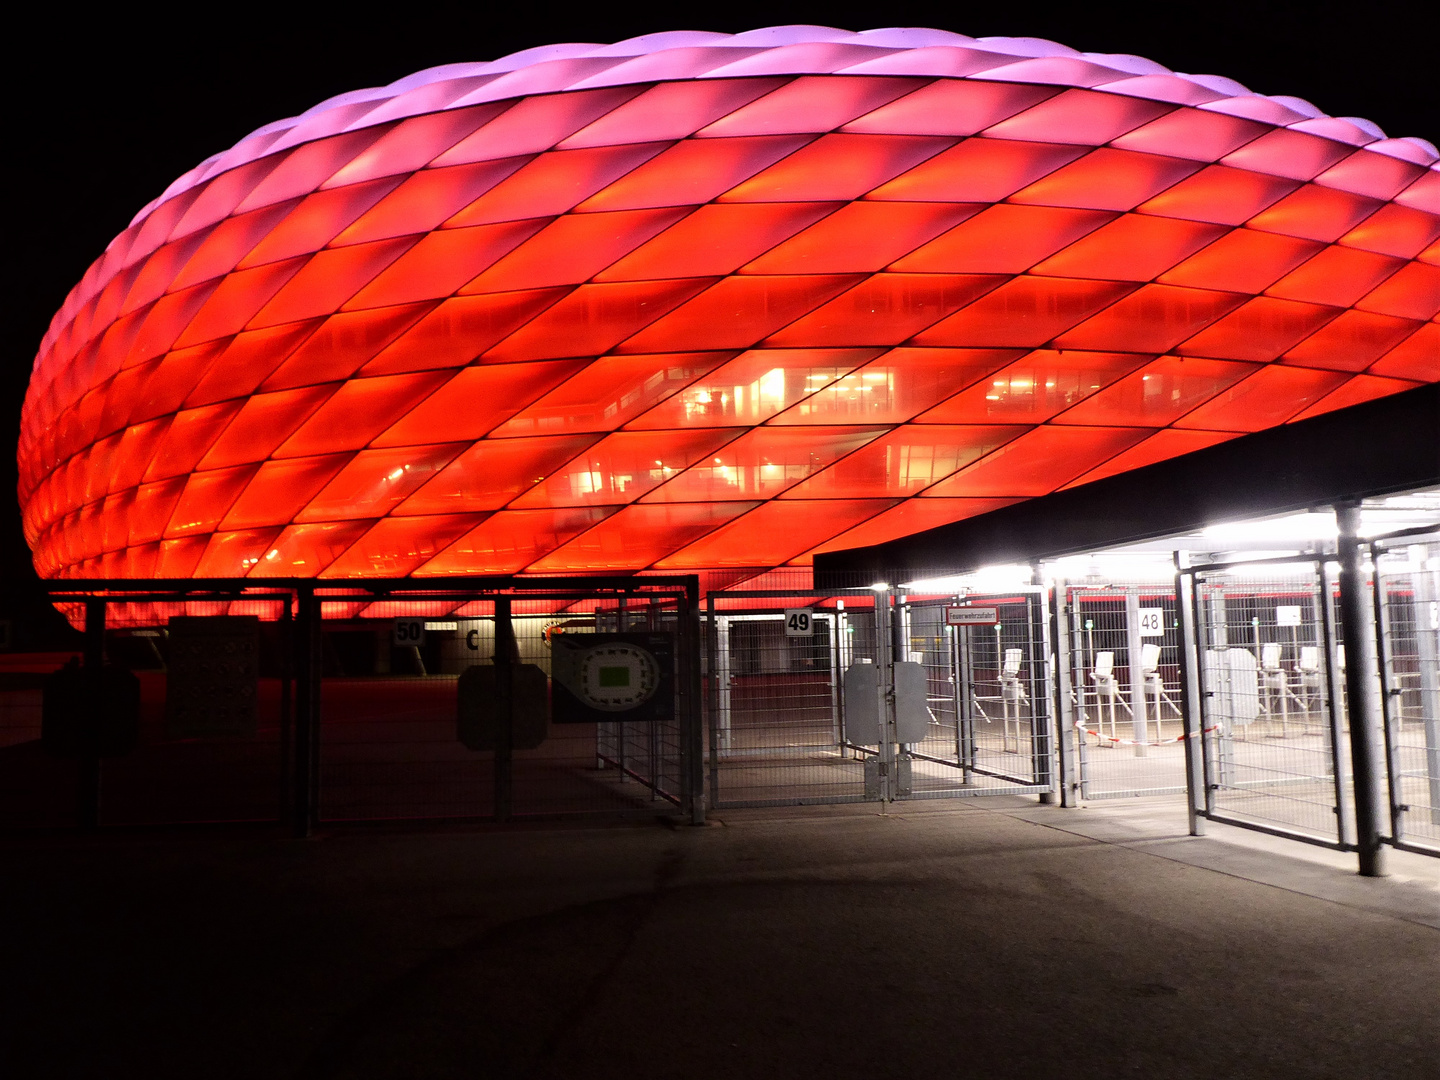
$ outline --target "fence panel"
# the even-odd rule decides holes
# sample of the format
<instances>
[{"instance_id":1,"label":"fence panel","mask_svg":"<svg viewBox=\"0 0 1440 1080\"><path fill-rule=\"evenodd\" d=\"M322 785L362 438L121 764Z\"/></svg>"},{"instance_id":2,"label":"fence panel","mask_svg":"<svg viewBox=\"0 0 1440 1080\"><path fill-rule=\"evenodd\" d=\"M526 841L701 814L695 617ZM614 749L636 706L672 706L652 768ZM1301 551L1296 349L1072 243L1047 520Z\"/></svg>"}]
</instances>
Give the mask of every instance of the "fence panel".
<instances>
[{"instance_id":1,"label":"fence panel","mask_svg":"<svg viewBox=\"0 0 1440 1080\"><path fill-rule=\"evenodd\" d=\"M1319 563L1300 561L1205 571L1196 573L1196 621L1199 639L1205 769L1210 814L1333 843L1348 843L1349 794L1343 758L1337 760L1335 746L1343 740L1340 679L1344 677L1337 642L1333 583L1323 583Z\"/></svg>"},{"instance_id":2,"label":"fence panel","mask_svg":"<svg viewBox=\"0 0 1440 1080\"><path fill-rule=\"evenodd\" d=\"M1418 538L1375 554L1382 682L1384 692L1387 760L1392 810L1392 831L1395 844L1440 855L1440 538Z\"/></svg>"}]
</instances>

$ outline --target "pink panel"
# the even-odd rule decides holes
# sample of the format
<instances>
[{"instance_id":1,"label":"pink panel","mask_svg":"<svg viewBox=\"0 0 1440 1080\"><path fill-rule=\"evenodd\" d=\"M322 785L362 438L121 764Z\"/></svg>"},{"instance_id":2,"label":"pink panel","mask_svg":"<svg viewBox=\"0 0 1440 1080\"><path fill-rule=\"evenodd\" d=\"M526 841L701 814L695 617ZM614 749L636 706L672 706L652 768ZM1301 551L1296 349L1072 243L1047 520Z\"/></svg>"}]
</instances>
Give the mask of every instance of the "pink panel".
<instances>
[{"instance_id":1,"label":"pink panel","mask_svg":"<svg viewBox=\"0 0 1440 1080\"><path fill-rule=\"evenodd\" d=\"M433 232L414 242L410 240L398 241L408 246L404 254L343 305L351 310L448 297L541 229L545 223L543 219Z\"/></svg>"},{"instance_id":2,"label":"pink panel","mask_svg":"<svg viewBox=\"0 0 1440 1080\"><path fill-rule=\"evenodd\" d=\"M1135 287L1125 283L1079 281L1067 279L1020 277L998 288L953 316L915 337L914 344L996 347L1034 347L1042 345L1095 312L1108 307Z\"/></svg>"},{"instance_id":3,"label":"pink panel","mask_svg":"<svg viewBox=\"0 0 1440 1080\"><path fill-rule=\"evenodd\" d=\"M1368 150L1357 150L1348 157L1316 177L1316 183L1380 199L1391 199L1425 172L1421 166Z\"/></svg>"},{"instance_id":4,"label":"pink panel","mask_svg":"<svg viewBox=\"0 0 1440 1080\"><path fill-rule=\"evenodd\" d=\"M911 425L894 430L795 487L784 497L801 500L838 498L857 499L917 494L1024 433L1027 427Z\"/></svg>"},{"instance_id":5,"label":"pink panel","mask_svg":"<svg viewBox=\"0 0 1440 1080\"><path fill-rule=\"evenodd\" d=\"M745 348L755 344L858 282L858 275L752 276L726 278L623 343L625 352L666 351L683 347L715 349Z\"/></svg>"},{"instance_id":6,"label":"pink panel","mask_svg":"<svg viewBox=\"0 0 1440 1080\"><path fill-rule=\"evenodd\" d=\"M1244 118L1190 108L1181 108L1116 138L1113 144L1120 148L1190 158L1201 161L1215 161L1270 130L1268 125Z\"/></svg>"},{"instance_id":7,"label":"pink panel","mask_svg":"<svg viewBox=\"0 0 1440 1080\"><path fill-rule=\"evenodd\" d=\"M1418 322L1360 311L1346 311L1288 351L1283 358L1288 363L1348 372L1361 371L1413 334L1420 327Z\"/></svg>"},{"instance_id":8,"label":"pink panel","mask_svg":"<svg viewBox=\"0 0 1440 1080\"><path fill-rule=\"evenodd\" d=\"M1019 357L1019 350L916 348L897 348L804 398L774 419L774 424L901 423Z\"/></svg>"},{"instance_id":9,"label":"pink panel","mask_svg":"<svg viewBox=\"0 0 1440 1080\"><path fill-rule=\"evenodd\" d=\"M1020 273L1112 219L1114 214L1098 211L1006 205L989 208L893 264L893 269L907 272Z\"/></svg>"},{"instance_id":10,"label":"pink panel","mask_svg":"<svg viewBox=\"0 0 1440 1080\"><path fill-rule=\"evenodd\" d=\"M939 154L870 193L870 198L884 200L977 202L996 202L1082 155L1086 151L1081 147L975 137Z\"/></svg>"},{"instance_id":11,"label":"pink panel","mask_svg":"<svg viewBox=\"0 0 1440 1080\"><path fill-rule=\"evenodd\" d=\"M492 515L437 556L414 571L415 576L462 574L503 574L517 572L613 514L613 508L587 507L583 508L503 511Z\"/></svg>"},{"instance_id":12,"label":"pink panel","mask_svg":"<svg viewBox=\"0 0 1440 1080\"><path fill-rule=\"evenodd\" d=\"M1053 422L1065 424L1135 426L1153 428L1164 427L1256 370L1254 364L1165 356L1146 364L1142 368L1060 414Z\"/></svg>"},{"instance_id":13,"label":"pink panel","mask_svg":"<svg viewBox=\"0 0 1440 1080\"><path fill-rule=\"evenodd\" d=\"M283 219L297 206L298 202L287 202L224 220L205 236L195 254L178 274L170 286L171 291L179 291L228 273Z\"/></svg>"},{"instance_id":14,"label":"pink panel","mask_svg":"<svg viewBox=\"0 0 1440 1080\"><path fill-rule=\"evenodd\" d=\"M468 284L463 291L468 294L495 291L508 291L584 282L689 213L688 208L661 208L657 209L569 215L557 219L517 250L502 259ZM603 276L601 280L617 280L612 276Z\"/></svg>"},{"instance_id":15,"label":"pink panel","mask_svg":"<svg viewBox=\"0 0 1440 1080\"><path fill-rule=\"evenodd\" d=\"M313 192L338 169L388 131L388 126L375 126L337 135L294 148L284 155L274 169L262 180L251 188L235 209L237 214L283 202Z\"/></svg>"},{"instance_id":16,"label":"pink panel","mask_svg":"<svg viewBox=\"0 0 1440 1080\"><path fill-rule=\"evenodd\" d=\"M323 184L324 189L364 182L376 178L410 173L423 167L506 109L506 104L493 103L470 108L449 110L417 116L404 120L348 162Z\"/></svg>"},{"instance_id":17,"label":"pink panel","mask_svg":"<svg viewBox=\"0 0 1440 1080\"><path fill-rule=\"evenodd\" d=\"M590 431L603 432L619 427L733 356L730 352L601 357L588 365L577 375L499 427L493 435L503 437Z\"/></svg>"},{"instance_id":18,"label":"pink panel","mask_svg":"<svg viewBox=\"0 0 1440 1080\"><path fill-rule=\"evenodd\" d=\"M524 99L435 160L432 165L439 167L541 152L550 147L641 92L643 87L627 86L575 92Z\"/></svg>"},{"instance_id":19,"label":"pink panel","mask_svg":"<svg viewBox=\"0 0 1440 1080\"><path fill-rule=\"evenodd\" d=\"M655 561L655 569L676 570L706 567L744 566L772 566L786 561L894 505L894 499L846 499L802 502L769 502L670 556Z\"/></svg>"},{"instance_id":20,"label":"pink panel","mask_svg":"<svg viewBox=\"0 0 1440 1080\"><path fill-rule=\"evenodd\" d=\"M1096 146L1106 143L1173 110L1170 104L1076 89L1066 89L1058 95L988 129L985 133L993 137L1043 142L1074 143Z\"/></svg>"},{"instance_id":21,"label":"pink panel","mask_svg":"<svg viewBox=\"0 0 1440 1080\"><path fill-rule=\"evenodd\" d=\"M428 397L402 416L396 423L374 439L373 446L384 447L421 445L439 438L470 441L483 437L498 425L585 367L584 360L564 360L534 363L470 366L461 370Z\"/></svg>"},{"instance_id":22,"label":"pink panel","mask_svg":"<svg viewBox=\"0 0 1440 1080\"><path fill-rule=\"evenodd\" d=\"M592 284L582 285L486 353L486 362L507 362L575 356L600 355L711 284L707 279L676 281Z\"/></svg>"},{"instance_id":23,"label":"pink panel","mask_svg":"<svg viewBox=\"0 0 1440 1080\"><path fill-rule=\"evenodd\" d=\"M693 205L705 203L811 141L812 135L783 135L715 140L696 140L680 142L621 177L577 206L579 211L636 209L660 206Z\"/></svg>"},{"instance_id":24,"label":"pink panel","mask_svg":"<svg viewBox=\"0 0 1440 1080\"><path fill-rule=\"evenodd\" d=\"M716 451L645 496L644 501L669 503L766 499L775 496L876 438L885 428L785 428L763 427L753 430Z\"/></svg>"},{"instance_id":25,"label":"pink panel","mask_svg":"<svg viewBox=\"0 0 1440 1080\"><path fill-rule=\"evenodd\" d=\"M1018 84L973 82L941 79L924 86L845 125L843 131L880 134L955 135L971 135L1044 100L1058 92L1055 88Z\"/></svg>"},{"instance_id":26,"label":"pink panel","mask_svg":"<svg viewBox=\"0 0 1440 1080\"><path fill-rule=\"evenodd\" d=\"M919 417L921 423L1036 425L1090 396L1142 364L1148 358L1128 353L1037 350L970 387Z\"/></svg>"},{"instance_id":27,"label":"pink panel","mask_svg":"<svg viewBox=\"0 0 1440 1080\"><path fill-rule=\"evenodd\" d=\"M1246 298L1241 295L1155 284L1144 286L1086 322L1055 339L1059 348L1118 349L1128 351L1160 353L1168 350L1243 303Z\"/></svg>"},{"instance_id":28,"label":"pink panel","mask_svg":"<svg viewBox=\"0 0 1440 1080\"><path fill-rule=\"evenodd\" d=\"M551 152L542 155L523 167L447 220L444 226L452 228L560 214L569 210L663 150L667 144L657 143Z\"/></svg>"},{"instance_id":29,"label":"pink panel","mask_svg":"<svg viewBox=\"0 0 1440 1080\"><path fill-rule=\"evenodd\" d=\"M408 177L333 239L336 245L358 243L410 234L430 232L532 159L525 157L516 157L442 169L428 169Z\"/></svg>"},{"instance_id":30,"label":"pink panel","mask_svg":"<svg viewBox=\"0 0 1440 1080\"><path fill-rule=\"evenodd\" d=\"M1280 128L1270 131L1225 157L1223 163L1238 168L1303 180L1311 179L1352 152L1351 146L1312 135Z\"/></svg>"},{"instance_id":31,"label":"pink panel","mask_svg":"<svg viewBox=\"0 0 1440 1080\"><path fill-rule=\"evenodd\" d=\"M735 437L736 429L697 429L673 431L617 432L607 436L586 451L558 469L511 504L517 508L630 503L713 452Z\"/></svg>"},{"instance_id":32,"label":"pink panel","mask_svg":"<svg viewBox=\"0 0 1440 1080\"><path fill-rule=\"evenodd\" d=\"M1248 378L1230 388L1177 422L1176 428L1203 429L1236 432L1252 432L1286 422L1347 380L1346 374L1280 365L1265 365Z\"/></svg>"},{"instance_id":33,"label":"pink panel","mask_svg":"<svg viewBox=\"0 0 1440 1080\"><path fill-rule=\"evenodd\" d=\"M1089 428L1042 426L1009 443L929 490L927 494L935 496L1035 496L1048 493L1128 448L1146 436L1146 429Z\"/></svg>"},{"instance_id":34,"label":"pink panel","mask_svg":"<svg viewBox=\"0 0 1440 1080\"><path fill-rule=\"evenodd\" d=\"M920 136L845 134L827 134L723 194L724 201L835 201L855 199L953 145L955 139Z\"/></svg>"},{"instance_id":35,"label":"pink panel","mask_svg":"<svg viewBox=\"0 0 1440 1080\"><path fill-rule=\"evenodd\" d=\"M696 426L747 426L761 423L873 357L882 350L833 349L748 351L688 386L630 424L631 428L647 430Z\"/></svg>"},{"instance_id":36,"label":"pink panel","mask_svg":"<svg viewBox=\"0 0 1440 1080\"><path fill-rule=\"evenodd\" d=\"M901 274L878 274L871 277L767 339L767 346L894 345L904 341L1004 282L1000 275L978 276Z\"/></svg>"},{"instance_id":37,"label":"pink panel","mask_svg":"<svg viewBox=\"0 0 1440 1080\"><path fill-rule=\"evenodd\" d=\"M784 84L785 78L722 79L663 83L652 87L564 140L560 145L561 149L634 143L666 139L682 139L708 124Z\"/></svg>"},{"instance_id":38,"label":"pink panel","mask_svg":"<svg viewBox=\"0 0 1440 1080\"><path fill-rule=\"evenodd\" d=\"M1129 210L1199 169L1196 163L1184 159L1143 154L1102 147L1042 178L1010 196L1014 203L1072 207L1103 210Z\"/></svg>"},{"instance_id":39,"label":"pink panel","mask_svg":"<svg viewBox=\"0 0 1440 1080\"><path fill-rule=\"evenodd\" d=\"M918 80L884 77L832 77L811 75L801 77L700 130L697 134L702 137L726 137L830 131L922 85Z\"/></svg>"},{"instance_id":40,"label":"pink panel","mask_svg":"<svg viewBox=\"0 0 1440 1080\"><path fill-rule=\"evenodd\" d=\"M1035 274L1148 282L1226 233L1225 226L1127 213L1115 221L1086 236L1035 267Z\"/></svg>"}]
</instances>

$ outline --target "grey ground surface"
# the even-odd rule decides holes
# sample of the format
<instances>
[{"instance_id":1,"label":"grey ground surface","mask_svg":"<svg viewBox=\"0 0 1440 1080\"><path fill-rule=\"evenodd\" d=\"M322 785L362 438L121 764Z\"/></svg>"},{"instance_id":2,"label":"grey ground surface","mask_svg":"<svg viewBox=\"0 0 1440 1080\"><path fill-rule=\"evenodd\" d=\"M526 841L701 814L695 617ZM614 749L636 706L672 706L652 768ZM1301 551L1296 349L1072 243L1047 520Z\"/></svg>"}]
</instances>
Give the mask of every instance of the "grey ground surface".
<instances>
[{"instance_id":1,"label":"grey ground surface","mask_svg":"<svg viewBox=\"0 0 1440 1080\"><path fill-rule=\"evenodd\" d=\"M1398 857L1386 881L1356 878L1351 857L1222 828L1188 839L1174 799L1064 811L1019 798L912 804L883 817L867 806L724 812L703 829L645 825L336 831L305 842L221 831L1 839L0 1077L584 1078L835 1077L1440 1077L1440 859Z\"/></svg>"}]
</instances>

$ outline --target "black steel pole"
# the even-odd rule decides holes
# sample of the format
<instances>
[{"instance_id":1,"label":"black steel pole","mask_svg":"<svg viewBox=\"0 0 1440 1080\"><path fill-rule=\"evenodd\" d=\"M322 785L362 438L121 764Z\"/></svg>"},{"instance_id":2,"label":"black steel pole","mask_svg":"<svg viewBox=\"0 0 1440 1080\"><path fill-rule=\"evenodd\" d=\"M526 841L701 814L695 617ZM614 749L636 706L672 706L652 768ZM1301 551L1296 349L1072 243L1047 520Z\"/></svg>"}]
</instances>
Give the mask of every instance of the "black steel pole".
<instances>
[{"instance_id":1,"label":"black steel pole","mask_svg":"<svg viewBox=\"0 0 1440 1080\"><path fill-rule=\"evenodd\" d=\"M81 827L88 830L98 829L100 819L101 769L99 742L102 726L106 723L104 684L106 600L92 597L85 600L85 621L83 667L84 703L83 723L86 736L80 762L78 801Z\"/></svg>"},{"instance_id":2,"label":"black steel pole","mask_svg":"<svg viewBox=\"0 0 1440 1080\"><path fill-rule=\"evenodd\" d=\"M512 679L516 648L514 637L510 596L498 596L495 601L495 651L494 656L497 708L499 727L494 755L494 816L497 822L508 821L512 810L513 707Z\"/></svg>"},{"instance_id":3,"label":"black steel pole","mask_svg":"<svg viewBox=\"0 0 1440 1080\"><path fill-rule=\"evenodd\" d=\"M292 826L295 837L309 837L313 831L315 804L313 785L314 771L315 732L317 721L318 677L317 662L318 612L313 590L301 588L296 592L297 610L295 641L295 699L293 767L291 780L294 799L292 809Z\"/></svg>"},{"instance_id":4,"label":"black steel pole","mask_svg":"<svg viewBox=\"0 0 1440 1080\"><path fill-rule=\"evenodd\" d=\"M1381 795L1380 758L1376 741L1380 712L1376 682L1377 674L1372 595L1366 583L1361 542L1359 538L1360 508L1356 503L1335 506L1338 529L1339 582L1343 640L1346 659L1346 689L1355 809L1356 843L1361 876L1383 876L1386 872L1381 836L1383 801Z\"/></svg>"}]
</instances>

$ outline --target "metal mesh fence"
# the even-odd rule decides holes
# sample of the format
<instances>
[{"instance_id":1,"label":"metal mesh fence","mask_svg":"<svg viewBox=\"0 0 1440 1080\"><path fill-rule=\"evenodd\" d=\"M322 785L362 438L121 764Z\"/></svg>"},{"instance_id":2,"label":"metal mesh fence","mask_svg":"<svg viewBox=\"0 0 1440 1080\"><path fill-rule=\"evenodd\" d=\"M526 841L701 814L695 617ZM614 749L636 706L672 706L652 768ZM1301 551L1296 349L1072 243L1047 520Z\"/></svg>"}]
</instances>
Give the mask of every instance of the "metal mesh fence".
<instances>
[{"instance_id":1,"label":"metal mesh fence","mask_svg":"<svg viewBox=\"0 0 1440 1080\"><path fill-rule=\"evenodd\" d=\"M1391 794L1393 835L1396 842L1440 853L1440 539L1432 538L1399 545L1375 555L1377 606L1381 631L1381 669L1385 708L1387 760Z\"/></svg>"},{"instance_id":2,"label":"metal mesh fence","mask_svg":"<svg viewBox=\"0 0 1440 1080\"><path fill-rule=\"evenodd\" d=\"M1113 582L1093 587L1070 585L1067 591L1070 626L1072 701L1075 712L1076 746L1082 799L1179 793L1185 790L1180 645L1173 588L1160 588L1153 584Z\"/></svg>"},{"instance_id":3,"label":"metal mesh fence","mask_svg":"<svg viewBox=\"0 0 1440 1080\"><path fill-rule=\"evenodd\" d=\"M1343 759L1336 760L1335 747L1343 739L1339 657L1334 645L1336 620L1333 585L1322 586L1320 565L1302 561L1201 572L1196 575L1197 628L1199 637L1204 759L1210 811L1217 817L1232 816L1281 830L1346 843L1349 793Z\"/></svg>"},{"instance_id":4,"label":"metal mesh fence","mask_svg":"<svg viewBox=\"0 0 1440 1080\"><path fill-rule=\"evenodd\" d=\"M86 649L74 654L30 658L30 670L0 671L0 827L248 822L498 818L571 813L673 813L688 805L687 742L699 744L694 687L693 583L587 581L582 589L561 579L514 593L480 585L420 594L413 583L340 589L317 584L260 588L246 583L190 583L171 592L151 583L66 602L67 614L86 631ZM497 635L513 644L501 674Z\"/></svg>"}]
</instances>

